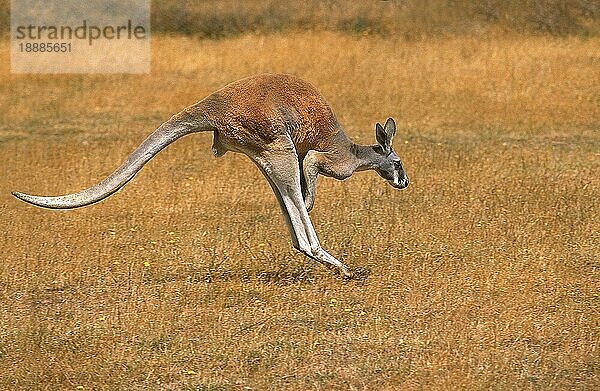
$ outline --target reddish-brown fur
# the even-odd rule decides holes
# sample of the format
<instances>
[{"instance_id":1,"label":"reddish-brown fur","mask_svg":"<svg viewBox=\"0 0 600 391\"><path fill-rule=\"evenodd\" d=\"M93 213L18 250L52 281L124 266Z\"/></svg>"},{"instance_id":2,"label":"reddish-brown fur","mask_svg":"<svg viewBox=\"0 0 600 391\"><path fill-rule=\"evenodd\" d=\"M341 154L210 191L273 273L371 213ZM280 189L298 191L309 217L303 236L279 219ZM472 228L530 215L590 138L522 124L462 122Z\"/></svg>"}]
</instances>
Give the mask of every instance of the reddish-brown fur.
<instances>
[{"instance_id":1,"label":"reddish-brown fur","mask_svg":"<svg viewBox=\"0 0 600 391\"><path fill-rule=\"evenodd\" d=\"M214 127L215 147L218 149L240 151L247 147L255 151L259 151L268 148L271 143L281 135L289 134L300 157L304 156L310 149L320 151L329 151L346 139L343 131L331 109L321 94L309 83L291 75L283 74L263 74L239 80L228 85L213 93L201 101L185 110L184 113L207 119Z\"/></svg>"}]
</instances>

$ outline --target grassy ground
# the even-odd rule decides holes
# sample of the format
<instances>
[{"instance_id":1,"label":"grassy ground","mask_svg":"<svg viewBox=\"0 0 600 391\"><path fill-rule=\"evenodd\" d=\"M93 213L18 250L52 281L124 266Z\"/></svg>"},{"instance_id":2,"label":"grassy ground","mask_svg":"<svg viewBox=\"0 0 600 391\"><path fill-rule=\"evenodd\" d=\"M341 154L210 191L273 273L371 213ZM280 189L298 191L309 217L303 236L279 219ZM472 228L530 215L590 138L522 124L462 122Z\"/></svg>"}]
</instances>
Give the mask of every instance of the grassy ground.
<instances>
[{"instance_id":1,"label":"grassy ground","mask_svg":"<svg viewBox=\"0 0 600 391\"><path fill-rule=\"evenodd\" d=\"M155 38L152 75L10 75L5 61L0 66L0 255L0 389L158 390L480 388L511 389L592 389L600 387L600 272L598 223L600 215L600 92L598 39L531 37L455 38L408 41L396 38L354 37L332 33L300 33L289 35L244 35L215 42L184 38ZM254 166L242 156L229 154L218 160L211 157L209 134L186 137L159 154L125 189L101 204L79 210L58 212L33 208L10 197L10 190L57 195L91 185L112 171L149 132L177 111L233 79L265 71L286 71L311 80L325 95L350 136L363 143L374 142L373 124L394 115L399 128L395 143L412 183L406 191L396 191L373 173L361 173L343 182L321 178L313 220L325 248L351 265L371 271L367 279L345 282L292 250L273 194ZM3 42L0 51L6 59L9 46Z\"/></svg>"},{"instance_id":2,"label":"grassy ground","mask_svg":"<svg viewBox=\"0 0 600 391\"><path fill-rule=\"evenodd\" d=\"M213 38L234 35L251 31L270 32L314 29L352 33L388 35L400 35L408 39L423 37L474 34L492 30L558 35L597 36L600 31L600 4L592 1L572 0L490 0L482 1L460 0L391 0L385 1L309 0L299 1L271 0L249 0L242 2L231 0L197 0L192 2L183 0L152 1L152 25L154 31L180 33Z\"/></svg>"},{"instance_id":3,"label":"grassy ground","mask_svg":"<svg viewBox=\"0 0 600 391\"><path fill-rule=\"evenodd\" d=\"M597 37L600 33L600 2L585 0L488 0L483 1L461 0L391 0L381 1L311 0L298 1L286 0L246 0L242 2L234 0L152 0L150 9L152 32L181 34L209 38L220 38L249 33L278 33L294 31L319 30L342 32L353 34L371 34L387 36L399 35L407 39L418 39L425 37L476 35L492 31L560 36ZM0 0L0 35L8 33L10 25L10 0ZM116 14L115 19L123 17Z\"/></svg>"}]
</instances>

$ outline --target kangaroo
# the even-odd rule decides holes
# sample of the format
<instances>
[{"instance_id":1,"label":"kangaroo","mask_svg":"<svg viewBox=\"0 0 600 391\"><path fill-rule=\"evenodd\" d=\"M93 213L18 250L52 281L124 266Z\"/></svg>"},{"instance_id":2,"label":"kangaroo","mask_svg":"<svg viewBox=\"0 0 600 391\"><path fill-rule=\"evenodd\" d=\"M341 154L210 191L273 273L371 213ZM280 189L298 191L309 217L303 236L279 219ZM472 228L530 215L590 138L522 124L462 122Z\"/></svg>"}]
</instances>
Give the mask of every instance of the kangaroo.
<instances>
[{"instance_id":1,"label":"kangaroo","mask_svg":"<svg viewBox=\"0 0 600 391\"><path fill-rule=\"evenodd\" d=\"M342 180L361 170L374 170L394 187L402 190L410 184L400 158L392 148L392 139L397 128L391 117L382 125L377 123L375 129L377 145L357 145L348 138L326 101L312 85L294 76L285 74L262 74L238 80L216 91L197 103L186 108L161 125L111 174L99 183L77 193L59 196L37 196L16 192L11 193L21 200L40 207L55 209L68 209L86 206L105 199L128 183L144 165L164 148L181 137L196 132L213 132L212 152L217 158L229 151L245 154L256 164L269 183L278 201L294 247L308 257L325 265L337 267L345 277L353 276L349 268L322 248L308 213L314 205L317 179L318 174Z\"/></svg>"}]
</instances>

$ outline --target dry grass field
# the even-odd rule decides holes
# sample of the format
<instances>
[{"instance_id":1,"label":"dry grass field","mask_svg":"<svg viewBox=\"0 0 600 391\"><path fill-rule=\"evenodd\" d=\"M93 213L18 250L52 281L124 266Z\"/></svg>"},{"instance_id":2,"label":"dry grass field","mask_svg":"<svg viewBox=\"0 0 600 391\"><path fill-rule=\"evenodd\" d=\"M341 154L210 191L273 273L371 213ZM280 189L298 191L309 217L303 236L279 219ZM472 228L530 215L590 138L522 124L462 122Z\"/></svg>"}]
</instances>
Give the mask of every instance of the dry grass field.
<instances>
[{"instance_id":1,"label":"dry grass field","mask_svg":"<svg viewBox=\"0 0 600 391\"><path fill-rule=\"evenodd\" d=\"M491 35L408 40L396 37L348 35L332 32L298 32L282 34L244 34L213 41L182 37L154 37L152 75L10 75L6 60L0 64L0 389L78 390L421 389L600 389L600 77L600 38ZM325 249L363 272L363 278L346 281L291 250L287 232L268 184L244 156L229 154L218 160L210 154L210 134L189 135L162 152L126 188L100 204L74 211L47 211L27 205L10 196L12 190L41 194L59 194L87 187L111 172L152 130L171 115L228 82L251 74L274 71L293 73L311 81L323 92L350 136L363 143L374 142L374 123L395 116L399 128L395 143L412 183L408 189L398 192L373 173L359 173L343 182L321 178L312 217ZM8 58L8 43L0 43L1 58Z\"/></svg>"}]
</instances>

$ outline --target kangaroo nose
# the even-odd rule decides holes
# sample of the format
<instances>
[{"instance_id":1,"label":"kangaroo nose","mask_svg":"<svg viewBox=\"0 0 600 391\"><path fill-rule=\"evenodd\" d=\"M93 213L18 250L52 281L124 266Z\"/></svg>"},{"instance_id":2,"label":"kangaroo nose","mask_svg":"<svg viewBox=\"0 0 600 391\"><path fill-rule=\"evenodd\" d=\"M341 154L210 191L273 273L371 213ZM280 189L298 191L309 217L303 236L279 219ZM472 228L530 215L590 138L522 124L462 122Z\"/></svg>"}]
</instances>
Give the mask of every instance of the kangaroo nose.
<instances>
[{"instance_id":1,"label":"kangaroo nose","mask_svg":"<svg viewBox=\"0 0 600 391\"><path fill-rule=\"evenodd\" d=\"M402 180L401 183L402 188L404 188L408 187L409 183L409 181L408 177L405 176Z\"/></svg>"}]
</instances>

